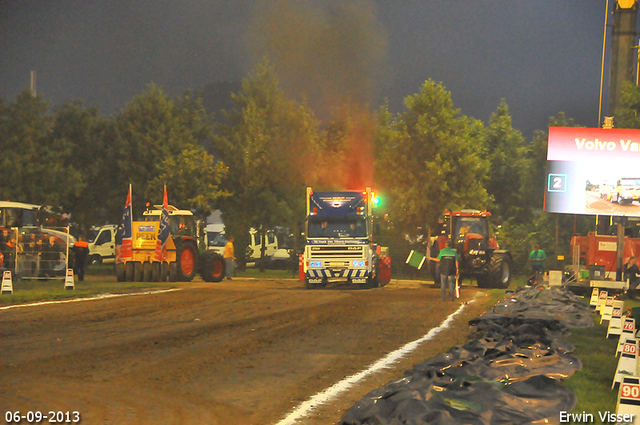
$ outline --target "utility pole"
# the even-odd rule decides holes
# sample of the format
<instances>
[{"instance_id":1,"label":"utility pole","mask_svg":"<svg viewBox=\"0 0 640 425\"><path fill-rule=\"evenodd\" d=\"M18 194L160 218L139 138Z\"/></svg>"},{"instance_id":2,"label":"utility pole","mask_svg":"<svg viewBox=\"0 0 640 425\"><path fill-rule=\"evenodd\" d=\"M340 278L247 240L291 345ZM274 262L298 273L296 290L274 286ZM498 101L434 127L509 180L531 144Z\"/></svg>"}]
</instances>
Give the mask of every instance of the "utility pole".
<instances>
[{"instance_id":1,"label":"utility pole","mask_svg":"<svg viewBox=\"0 0 640 425\"><path fill-rule=\"evenodd\" d=\"M601 69L600 88L599 99L598 127L601 125L602 107L603 86L604 78L605 53L606 49L606 42L607 28L609 9L609 0L606 0L605 11L604 29L603 38L602 52Z\"/></svg>"},{"instance_id":2,"label":"utility pole","mask_svg":"<svg viewBox=\"0 0 640 425\"><path fill-rule=\"evenodd\" d=\"M611 66L610 73L609 102L608 116L614 116L615 112L620 106L620 98L624 82L633 82L633 68L634 56L633 47L636 35L636 25L638 5L636 0L617 0L614 9L614 20L612 38Z\"/></svg>"},{"instance_id":3,"label":"utility pole","mask_svg":"<svg viewBox=\"0 0 640 425\"><path fill-rule=\"evenodd\" d=\"M33 97L36 97L36 72L35 70L31 70L30 73L31 81L30 90L31 88L31 93Z\"/></svg>"},{"instance_id":4,"label":"utility pole","mask_svg":"<svg viewBox=\"0 0 640 425\"><path fill-rule=\"evenodd\" d=\"M636 34L636 25L638 5L636 0L616 0L614 7L614 20L612 36L612 44L609 89L609 99L607 123L602 128L613 128L613 116L620 107L620 100L624 82L633 82L633 76L634 72L633 65L635 55L633 51ZM623 262L625 227L627 220L625 216L617 218L617 253L616 281L621 281L623 277ZM605 38L606 36L606 15L605 17ZM604 47L603 49L603 65L604 63ZM602 125L599 120L598 126ZM601 92L602 90L602 79L601 81Z\"/></svg>"}]
</instances>

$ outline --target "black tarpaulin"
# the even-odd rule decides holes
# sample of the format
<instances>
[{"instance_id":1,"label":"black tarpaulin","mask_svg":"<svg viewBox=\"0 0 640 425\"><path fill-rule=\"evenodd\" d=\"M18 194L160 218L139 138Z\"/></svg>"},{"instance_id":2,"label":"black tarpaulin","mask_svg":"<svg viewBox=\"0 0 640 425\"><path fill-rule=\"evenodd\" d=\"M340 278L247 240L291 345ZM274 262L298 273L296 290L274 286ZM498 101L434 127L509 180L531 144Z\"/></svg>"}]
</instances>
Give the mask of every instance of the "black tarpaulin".
<instances>
[{"instance_id":1,"label":"black tarpaulin","mask_svg":"<svg viewBox=\"0 0 640 425\"><path fill-rule=\"evenodd\" d=\"M548 419L552 424L558 421L560 411L569 411L575 406L576 396L558 382L582 368L581 361L570 354L574 346L560 339L568 334L570 327L593 326L590 309L571 293L534 287L521 290L500 301L491 311L469 322L472 329L471 339L465 344L417 364L401 378L390 382L383 387L372 391L347 411L339 425L393 425L407 424L416 425L431 424L435 425L486 424L494 425L527 424Z\"/></svg>"}]
</instances>

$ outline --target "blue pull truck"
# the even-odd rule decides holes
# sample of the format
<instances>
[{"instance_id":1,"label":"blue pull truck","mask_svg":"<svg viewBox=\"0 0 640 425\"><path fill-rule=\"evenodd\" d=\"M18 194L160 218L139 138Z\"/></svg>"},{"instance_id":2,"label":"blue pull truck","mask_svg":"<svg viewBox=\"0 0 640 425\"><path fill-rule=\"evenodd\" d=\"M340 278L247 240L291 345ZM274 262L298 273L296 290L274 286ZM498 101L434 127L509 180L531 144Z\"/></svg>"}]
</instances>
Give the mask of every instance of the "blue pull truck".
<instances>
[{"instance_id":1,"label":"blue pull truck","mask_svg":"<svg viewBox=\"0 0 640 425\"><path fill-rule=\"evenodd\" d=\"M373 193L369 187L364 191L325 192L315 192L307 186L307 196L306 243L304 253L304 271L306 288L325 287L328 282L339 281L376 288L379 284L379 269L380 261L377 246L373 241Z\"/></svg>"}]
</instances>

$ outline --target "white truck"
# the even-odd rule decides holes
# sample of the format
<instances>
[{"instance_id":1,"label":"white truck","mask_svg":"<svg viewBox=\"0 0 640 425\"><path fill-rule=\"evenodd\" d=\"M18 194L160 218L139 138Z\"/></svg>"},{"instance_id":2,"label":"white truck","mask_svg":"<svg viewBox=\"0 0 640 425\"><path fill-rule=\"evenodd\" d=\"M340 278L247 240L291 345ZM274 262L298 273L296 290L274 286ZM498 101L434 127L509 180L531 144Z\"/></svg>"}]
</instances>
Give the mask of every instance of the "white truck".
<instances>
[{"instance_id":1,"label":"white truck","mask_svg":"<svg viewBox=\"0 0 640 425\"><path fill-rule=\"evenodd\" d=\"M274 231L268 230L265 236L265 256L267 268L290 268L291 259L290 250L284 247L281 240ZM224 247L227 241L223 224L210 224L205 227L206 249L224 255ZM251 228L249 232L249 244L247 247L247 261L254 264L261 258L262 236L256 229Z\"/></svg>"},{"instance_id":2,"label":"white truck","mask_svg":"<svg viewBox=\"0 0 640 425\"><path fill-rule=\"evenodd\" d=\"M89 264L94 264L98 265L103 264L113 264L115 261L115 256L116 234L118 229L118 225L104 225L104 226L93 228L88 241L89 255Z\"/></svg>"}]
</instances>

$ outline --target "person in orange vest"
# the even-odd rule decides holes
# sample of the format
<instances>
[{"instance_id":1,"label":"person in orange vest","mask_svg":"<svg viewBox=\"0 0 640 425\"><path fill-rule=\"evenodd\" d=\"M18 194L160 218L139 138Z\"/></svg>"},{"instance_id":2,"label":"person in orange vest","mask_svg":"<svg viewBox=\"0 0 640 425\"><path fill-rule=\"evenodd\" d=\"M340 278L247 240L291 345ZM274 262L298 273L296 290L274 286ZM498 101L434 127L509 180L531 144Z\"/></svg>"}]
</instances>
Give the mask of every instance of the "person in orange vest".
<instances>
[{"instance_id":1,"label":"person in orange vest","mask_svg":"<svg viewBox=\"0 0 640 425\"><path fill-rule=\"evenodd\" d=\"M0 249L3 251L4 257L3 267L15 270L15 261L16 243L14 237L7 234L6 237L8 239Z\"/></svg>"},{"instance_id":2,"label":"person in orange vest","mask_svg":"<svg viewBox=\"0 0 640 425\"><path fill-rule=\"evenodd\" d=\"M89 251L88 247L88 243L80 236L73 246L74 258L74 272L78 277L79 281L84 281L84 272Z\"/></svg>"}]
</instances>

